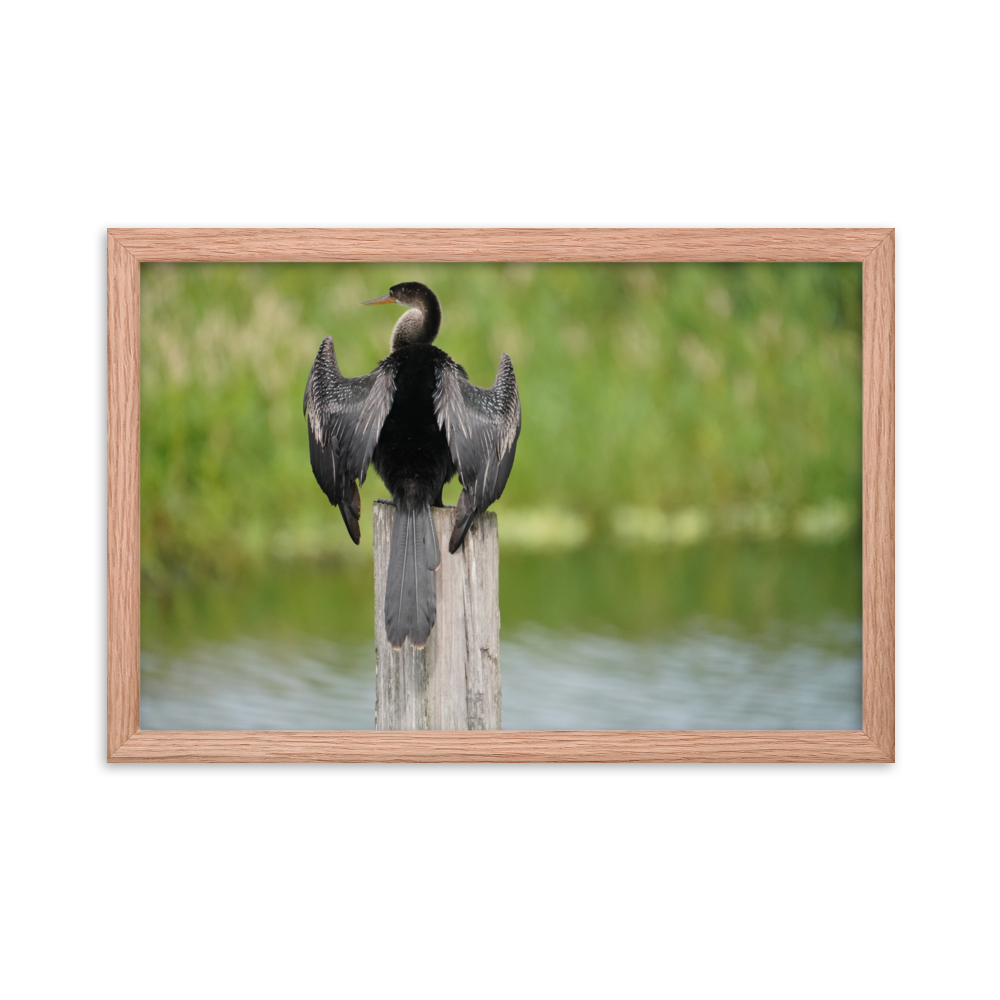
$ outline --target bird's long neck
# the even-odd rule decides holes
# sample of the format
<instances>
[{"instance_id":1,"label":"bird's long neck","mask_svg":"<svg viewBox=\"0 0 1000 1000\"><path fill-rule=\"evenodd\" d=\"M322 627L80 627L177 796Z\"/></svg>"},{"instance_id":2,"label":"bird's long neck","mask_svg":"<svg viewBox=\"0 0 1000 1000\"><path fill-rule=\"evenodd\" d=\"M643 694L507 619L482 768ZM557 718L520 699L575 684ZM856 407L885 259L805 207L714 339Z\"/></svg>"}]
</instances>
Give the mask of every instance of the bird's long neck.
<instances>
[{"instance_id":1,"label":"bird's long neck","mask_svg":"<svg viewBox=\"0 0 1000 1000\"><path fill-rule=\"evenodd\" d=\"M411 306L398 320L393 331L391 346L391 351L410 344L431 344L439 332L441 321L441 309L437 296L427 288L411 301Z\"/></svg>"}]
</instances>

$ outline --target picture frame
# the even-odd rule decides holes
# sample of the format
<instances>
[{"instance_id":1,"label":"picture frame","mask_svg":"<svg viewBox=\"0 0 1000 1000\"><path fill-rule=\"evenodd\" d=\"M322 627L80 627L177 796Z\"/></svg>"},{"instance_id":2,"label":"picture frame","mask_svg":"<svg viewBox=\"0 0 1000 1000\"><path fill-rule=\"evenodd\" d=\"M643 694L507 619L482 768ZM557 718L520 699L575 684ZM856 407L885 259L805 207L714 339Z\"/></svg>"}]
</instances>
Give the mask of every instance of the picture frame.
<instances>
[{"instance_id":1,"label":"picture frame","mask_svg":"<svg viewBox=\"0 0 1000 1000\"><path fill-rule=\"evenodd\" d=\"M107 761L116 762L891 762L895 760L894 733L894 229L109 229L107 234L108 326ZM459 261L526 262L860 262L862 266L863 490L862 505L862 729L855 731L318 731L144 731L140 729L140 523L139 519L140 263L151 262L455 262Z\"/></svg>"}]
</instances>

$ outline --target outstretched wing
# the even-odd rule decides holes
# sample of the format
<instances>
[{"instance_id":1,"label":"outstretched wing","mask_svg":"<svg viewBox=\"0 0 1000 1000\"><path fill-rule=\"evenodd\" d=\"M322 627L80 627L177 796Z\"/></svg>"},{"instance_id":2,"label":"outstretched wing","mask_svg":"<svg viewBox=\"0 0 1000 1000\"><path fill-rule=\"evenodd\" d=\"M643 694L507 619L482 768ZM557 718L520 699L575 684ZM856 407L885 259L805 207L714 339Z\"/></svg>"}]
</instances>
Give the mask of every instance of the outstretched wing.
<instances>
[{"instance_id":1,"label":"outstretched wing","mask_svg":"<svg viewBox=\"0 0 1000 1000\"><path fill-rule=\"evenodd\" d=\"M332 504L339 506L352 539L358 544L360 537L360 498L356 479L363 483L383 424L391 407L395 390L394 369L387 359L368 375L350 378L342 376L338 366L332 339L328 336L322 343L308 378L303 403L303 411L307 417L312 467L315 477Z\"/></svg>"},{"instance_id":2,"label":"outstretched wing","mask_svg":"<svg viewBox=\"0 0 1000 1000\"><path fill-rule=\"evenodd\" d=\"M471 383L462 368L450 359L438 371L434 401L438 424L444 430L463 490L459 500L455 527L449 546L452 553L460 546L474 515L488 508L503 492L512 467L521 421L520 405L515 376L509 356L504 353L501 357L496 377L491 388L482 388Z\"/></svg>"}]
</instances>

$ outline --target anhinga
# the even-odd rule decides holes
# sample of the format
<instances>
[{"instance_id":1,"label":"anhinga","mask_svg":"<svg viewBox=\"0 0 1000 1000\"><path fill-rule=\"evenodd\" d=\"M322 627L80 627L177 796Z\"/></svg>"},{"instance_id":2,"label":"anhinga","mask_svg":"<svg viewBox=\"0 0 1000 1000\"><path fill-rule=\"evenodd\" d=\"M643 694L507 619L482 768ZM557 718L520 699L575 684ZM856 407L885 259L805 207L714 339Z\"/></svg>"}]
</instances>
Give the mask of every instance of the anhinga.
<instances>
[{"instance_id":1,"label":"anhinga","mask_svg":"<svg viewBox=\"0 0 1000 1000\"><path fill-rule=\"evenodd\" d=\"M391 493L396 511L389 556L384 613L387 639L394 648L401 648L407 636L414 647L425 645L436 614L434 572L441 560L430 508L442 505L442 489L457 470L462 488L448 550L453 553L461 546L473 518L500 497L512 467L520 426L520 404L510 356L503 352L494 383L489 389L470 384L465 369L432 344L441 326L441 308L435 293L419 282L394 285L387 295L362 303L366 305L394 303L409 307L394 325L390 354L368 376L344 377L339 370L331 337L324 339L308 378L304 399L313 472L332 505L338 505L354 543L360 542L360 498L357 479L363 484L371 462Z\"/></svg>"}]
</instances>

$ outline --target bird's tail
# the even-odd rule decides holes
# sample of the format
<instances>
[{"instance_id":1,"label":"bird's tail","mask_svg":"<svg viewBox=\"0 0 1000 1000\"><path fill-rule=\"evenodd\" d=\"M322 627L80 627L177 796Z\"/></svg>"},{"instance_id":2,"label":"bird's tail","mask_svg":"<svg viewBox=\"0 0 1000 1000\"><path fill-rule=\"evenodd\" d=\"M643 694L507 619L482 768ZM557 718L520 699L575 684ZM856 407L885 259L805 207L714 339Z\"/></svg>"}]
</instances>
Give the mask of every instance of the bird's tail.
<instances>
[{"instance_id":1,"label":"bird's tail","mask_svg":"<svg viewBox=\"0 0 1000 1000\"><path fill-rule=\"evenodd\" d=\"M413 646L421 648L425 645L436 618L435 580L434 571L440 563L440 552L429 505L407 509L397 500L386 581L385 602L385 625L387 639L393 648L400 649L408 636Z\"/></svg>"}]
</instances>

